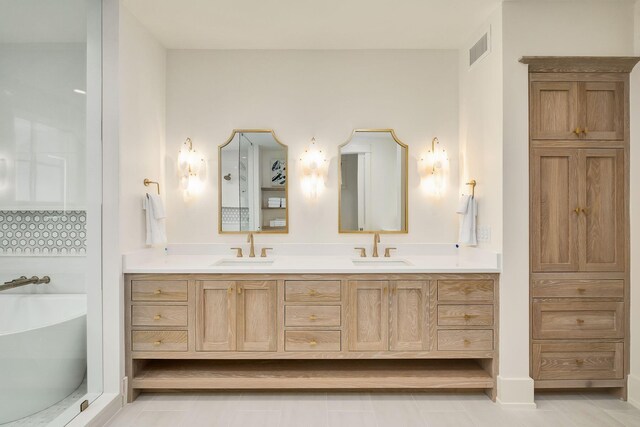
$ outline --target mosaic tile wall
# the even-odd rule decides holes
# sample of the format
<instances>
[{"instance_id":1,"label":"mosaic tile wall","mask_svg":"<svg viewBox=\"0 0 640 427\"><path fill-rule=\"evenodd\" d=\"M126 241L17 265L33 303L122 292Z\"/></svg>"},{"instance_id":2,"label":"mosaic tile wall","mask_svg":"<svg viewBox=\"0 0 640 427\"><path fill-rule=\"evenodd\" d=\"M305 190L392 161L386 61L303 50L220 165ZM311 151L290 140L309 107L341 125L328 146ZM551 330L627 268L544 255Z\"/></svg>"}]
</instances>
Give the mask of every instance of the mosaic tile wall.
<instances>
[{"instance_id":1,"label":"mosaic tile wall","mask_svg":"<svg viewBox=\"0 0 640 427\"><path fill-rule=\"evenodd\" d=\"M247 229L249 224L249 208L229 207L222 207L221 211L222 215L222 224L233 224L237 225L241 222L242 228Z\"/></svg>"},{"instance_id":2,"label":"mosaic tile wall","mask_svg":"<svg viewBox=\"0 0 640 427\"><path fill-rule=\"evenodd\" d=\"M0 211L0 256L15 255L44 256L80 256L86 254L86 211Z\"/></svg>"}]
</instances>

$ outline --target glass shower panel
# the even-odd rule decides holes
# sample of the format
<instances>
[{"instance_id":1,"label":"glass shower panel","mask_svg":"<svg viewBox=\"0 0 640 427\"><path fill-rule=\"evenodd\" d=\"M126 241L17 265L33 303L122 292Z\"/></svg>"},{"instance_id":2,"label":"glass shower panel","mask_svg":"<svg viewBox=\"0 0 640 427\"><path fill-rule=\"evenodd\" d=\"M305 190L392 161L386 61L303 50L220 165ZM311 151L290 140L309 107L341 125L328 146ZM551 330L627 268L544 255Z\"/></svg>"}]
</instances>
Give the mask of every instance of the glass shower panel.
<instances>
[{"instance_id":1,"label":"glass shower panel","mask_svg":"<svg viewBox=\"0 0 640 427\"><path fill-rule=\"evenodd\" d=\"M102 392L101 175L101 0L2 0L0 4L0 425L65 425Z\"/></svg>"}]
</instances>

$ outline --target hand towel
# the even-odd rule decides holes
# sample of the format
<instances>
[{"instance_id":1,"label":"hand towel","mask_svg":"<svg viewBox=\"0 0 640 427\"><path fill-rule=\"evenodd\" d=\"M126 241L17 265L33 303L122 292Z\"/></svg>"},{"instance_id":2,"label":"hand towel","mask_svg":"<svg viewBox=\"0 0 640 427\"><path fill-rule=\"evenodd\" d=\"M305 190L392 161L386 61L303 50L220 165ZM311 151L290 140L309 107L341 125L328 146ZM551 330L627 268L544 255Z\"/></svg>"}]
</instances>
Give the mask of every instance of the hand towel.
<instances>
[{"instance_id":1,"label":"hand towel","mask_svg":"<svg viewBox=\"0 0 640 427\"><path fill-rule=\"evenodd\" d=\"M457 211L458 214L462 215L462 219L460 224L459 239L459 243L463 245L473 246L477 246L477 232L476 228L477 212L477 202L473 196L465 196L463 195L460 200Z\"/></svg>"},{"instance_id":2,"label":"hand towel","mask_svg":"<svg viewBox=\"0 0 640 427\"><path fill-rule=\"evenodd\" d=\"M162 200L159 195L151 194L146 194L143 200L143 207L145 211L146 227L146 244L151 246L162 245L167 243L165 223L166 214Z\"/></svg>"}]
</instances>

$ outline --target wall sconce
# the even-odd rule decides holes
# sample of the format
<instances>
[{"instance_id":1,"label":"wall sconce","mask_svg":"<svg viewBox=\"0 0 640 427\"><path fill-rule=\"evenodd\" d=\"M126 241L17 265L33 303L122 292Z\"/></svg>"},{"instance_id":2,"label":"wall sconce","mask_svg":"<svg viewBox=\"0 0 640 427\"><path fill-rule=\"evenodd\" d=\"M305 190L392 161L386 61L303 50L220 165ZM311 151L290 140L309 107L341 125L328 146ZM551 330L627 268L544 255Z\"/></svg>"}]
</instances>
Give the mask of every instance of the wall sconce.
<instances>
[{"instance_id":1,"label":"wall sconce","mask_svg":"<svg viewBox=\"0 0 640 427\"><path fill-rule=\"evenodd\" d=\"M311 145L304 152L300 158L300 160L302 167L302 175L301 184L304 195L311 199L315 199L324 187L324 180L326 172L327 161L324 152L317 147L315 138L311 138Z\"/></svg>"},{"instance_id":2,"label":"wall sconce","mask_svg":"<svg viewBox=\"0 0 640 427\"><path fill-rule=\"evenodd\" d=\"M438 147L439 141L437 137L434 137L431 144L431 148L424 157L420 159L421 167L420 166L421 186L426 193L435 197L441 197L445 194L449 168L449 161L446 150Z\"/></svg>"},{"instance_id":3,"label":"wall sconce","mask_svg":"<svg viewBox=\"0 0 640 427\"><path fill-rule=\"evenodd\" d=\"M193 149L192 139L187 138L180 150L178 156L178 168L180 179L180 185L186 197L200 193L203 189L206 178L206 163L203 157Z\"/></svg>"}]
</instances>

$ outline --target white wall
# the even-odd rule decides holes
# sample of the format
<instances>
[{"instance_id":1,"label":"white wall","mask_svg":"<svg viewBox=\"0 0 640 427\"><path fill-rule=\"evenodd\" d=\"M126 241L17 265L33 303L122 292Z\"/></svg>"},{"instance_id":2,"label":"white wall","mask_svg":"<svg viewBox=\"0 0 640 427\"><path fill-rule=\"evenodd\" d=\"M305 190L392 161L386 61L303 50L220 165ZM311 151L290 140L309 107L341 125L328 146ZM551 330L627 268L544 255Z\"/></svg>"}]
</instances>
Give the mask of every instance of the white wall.
<instances>
[{"instance_id":1,"label":"white wall","mask_svg":"<svg viewBox=\"0 0 640 427\"><path fill-rule=\"evenodd\" d=\"M164 173L165 115L166 51L124 6L120 13L120 62L119 77L120 97L119 101L120 111L119 117L120 135L120 245L122 253L143 248L146 240L142 199L145 192L156 192L156 186L143 187L144 178L160 182L161 190L164 190Z\"/></svg>"},{"instance_id":2,"label":"white wall","mask_svg":"<svg viewBox=\"0 0 640 427\"><path fill-rule=\"evenodd\" d=\"M531 381L529 377L529 349L528 338L529 309L528 296L529 292L528 275L529 270L528 129L528 69L517 61L521 56L540 55L633 55L633 4L627 1L611 2L590 1L534 2L512 2L503 3L503 58L504 158L503 179L504 207L503 272L501 278L501 321L500 374L501 378L500 399L507 402L518 402L531 401Z\"/></svg>"},{"instance_id":3,"label":"white wall","mask_svg":"<svg viewBox=\"0 0 640 427\"><path fill-rule=\"evenodd\" d=\"M167 143L166 170L169 242L175 243L238 242L239 236L217 234L217 146L225 142L234 128L272 128L282 143L289 145L289 188L290 230L288 235L261 236L257 238L275 242L363 242L364 236L338 234L337 147L348 139L355 128L394 128L399 138L409 146L409 234L383 238L388 241L450 243L457 239L456 194L453 190L445 200L431 200L420 191L416 160L429 147L432 137L438 136L442 146L452 153L458 152L458 55L455 51L183 51L169 51L167 65ZM209 162L209 178L203 194L185 203L179 187L175 164L179 147L186 137L191 137L197 150L204 153ZM314 135L331 160L326 189L315 202L305 199L299 184L298 159ZM452 189L458 188L457 158L451 158Z\"/></svg>"}]
</instances>

